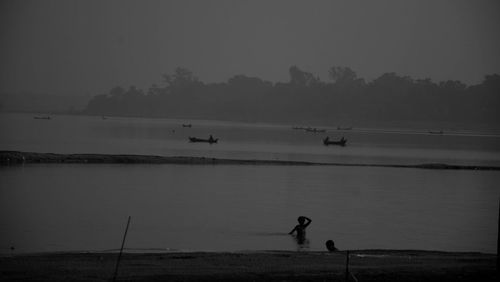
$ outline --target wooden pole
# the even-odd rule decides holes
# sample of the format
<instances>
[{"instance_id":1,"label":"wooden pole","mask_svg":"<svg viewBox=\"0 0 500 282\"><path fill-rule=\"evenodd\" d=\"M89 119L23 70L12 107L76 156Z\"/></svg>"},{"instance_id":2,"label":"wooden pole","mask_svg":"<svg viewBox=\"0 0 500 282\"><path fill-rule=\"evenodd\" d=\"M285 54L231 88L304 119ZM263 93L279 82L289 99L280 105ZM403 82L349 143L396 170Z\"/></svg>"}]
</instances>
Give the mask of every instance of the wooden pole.
<instances>
[{"instance_id":1,"label":"wooden pole","mask_svg":"<svg viewBox=\"0 0 500 282\"><path fill-rule=\"evenodd\" d=\"M112 282L116 281L116 279L118 271L119 265L121 258L125 242L126 237L128 230L131 218L129 215L128 219L127 224L123 238L119 255L117 261L115 270Z\"/></svg>"},{"instance_id":2,"label":"wooden pole","mask_svg":"<svg viewBox=\"0 0 500 282\"><path fill-rule=\"evenodd\" d=\"M350 257L349 252L347 249L346 254L346 262L345 277L345 281L348 282L349 280L349 255Z\"/></svg>"}]
</instances>

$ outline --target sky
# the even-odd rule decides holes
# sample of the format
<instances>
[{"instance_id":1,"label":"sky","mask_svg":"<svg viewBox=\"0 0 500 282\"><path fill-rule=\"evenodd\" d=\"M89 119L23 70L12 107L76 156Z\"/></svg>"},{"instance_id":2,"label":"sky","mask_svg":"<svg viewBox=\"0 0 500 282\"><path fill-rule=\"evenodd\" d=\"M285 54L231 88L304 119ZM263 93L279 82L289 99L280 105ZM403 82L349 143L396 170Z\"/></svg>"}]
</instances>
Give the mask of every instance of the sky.
<instances>
[{"instance_id":1,"label":"sky","mask_svg":"<svg viewBox=\"0 0 500 282\"><path fill-rule=\"evenodd\" d=\"M0 0L0 93L24 92L47 93L61 95L94 95L106 93L114 86L136 86L145 90L154 83L161 85L162 74L171 73L178 66L188 68L203 82L222 82L237 74L255 76L274 82L289 80L288 69L293 65L320 76L323 81L328 81L328 69L333 66L348 66L369 82L388 71L417 78L430 78L435 82L449 79L462 81L469 85L481 83L485 74L500 73L500 1L473 0L379 0L375 1L295 0L190 0L168 1L141 0L136 1L74 0L12 1Z\"/></svg>"}]
</instances>

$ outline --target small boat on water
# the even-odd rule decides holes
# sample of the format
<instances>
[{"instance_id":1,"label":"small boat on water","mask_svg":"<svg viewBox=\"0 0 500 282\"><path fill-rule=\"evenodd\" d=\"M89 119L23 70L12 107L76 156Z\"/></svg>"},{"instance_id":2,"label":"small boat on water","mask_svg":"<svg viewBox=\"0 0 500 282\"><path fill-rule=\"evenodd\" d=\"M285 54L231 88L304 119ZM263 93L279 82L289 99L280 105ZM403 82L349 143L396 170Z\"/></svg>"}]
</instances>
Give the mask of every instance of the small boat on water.
<instances>
[{"instance_id":1,"label":"small boat on water","mask_svg":"<svg viewBox=\"0 0 500 282\"><path fill-rule=\"evenodd\" d=\"M338 130L352 130L352 127L342 127L338 126L337 129Z\"/></svg>"},{"instance_id":2,"label":"small boat on water","mask_svg":"<svg viewBox=\"0 0 500 282\"><path fill-rule=\"evenodd\" d=\"M343 137L339 140L337 141L333 141L328 138L330 137L325 137L327 138L323 139L323 144L326 146L330 145L334 145L345 146L347 141L348 140Z\"/></svg>"},{"instance_id":3,"label":"small boat on water","mask_svg":"<svg viewBox=\"0 0 500 282\"><path fill-rule=\"evenodd\" d=\"M35 116L34 119L40 119L49 120L52 118L49 116Z\"/></svg>"},{"instance_id":4,"label":"small boat on water","mask_svg":"<svg viewBox=\"0 0 500 282\"><path fill-rule=\"evenodd\" d=\"M293 125L292 129L297 130L303 130L307 132L320 133L326 132L326 129L321 129L310 127L294 126Z\"/></svg>"},{"instance_id":5,"label":"small boat on water","mask_svg":"<svg viewBox=\"0 0 500 282\"><path fill-rule=\"evenodd\" d=\"M429 134L435 134L440 135L444 134L443 130L439 130L441 131L429 131Z\"/></svg>"},{"instance_id":6,"label":"small boat on water","mask_svg":"<svg viewBox=\"0 0 500 282\"><path fill-rule=\"evenodd\" d=\"M192 142L203 142L211 144L216 143L218 142L218 138L213 138L211 134L210 137L207 139L193 137L189 137L189 141Z\"/></svg>"},{"instance_id":7,"label":"small boat on water","mask_svg":"<svg viewBox=\"0 0 500 282\"><path fill-rule=\"evenodd\" d=\"M192 124L182 124L182 127L191 128L192 126Z\"/></svg>"},{"instance_id":8,"label":"small boat on water","mask_svg":"<svg viewBox=\"0 0 500 282\"><path fill-rule=\"evenodd\" d=\"M309 132L318 133L322 133L326 132L326 129L321 129L313 128L307 127L309 128L305 128L305 131Z\"/></svg>"}]
</instances>

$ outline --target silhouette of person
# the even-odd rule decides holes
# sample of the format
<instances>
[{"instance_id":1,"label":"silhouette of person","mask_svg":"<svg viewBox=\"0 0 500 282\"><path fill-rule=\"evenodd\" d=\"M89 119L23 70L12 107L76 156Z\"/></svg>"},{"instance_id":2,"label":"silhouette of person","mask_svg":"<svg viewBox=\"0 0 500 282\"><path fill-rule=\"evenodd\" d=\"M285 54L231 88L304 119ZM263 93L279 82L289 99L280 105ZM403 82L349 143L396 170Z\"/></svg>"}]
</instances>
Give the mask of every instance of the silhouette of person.
<instances>
[{"instance_id":1,"label":"silhouette of person","mask_svg":"<svg viewBox=\"0 0 500 282\"><path fill-rule=\"evenodd\" d=\"M309 226L312 221L310 218L303 216L299 216L297 220L298 220L299 224L294 227L289 233L290 235L296 232L296 238L295 236L298 246L303 245L307 243L306 236L306 227Z\"/></svg>"},{"instance_id":2,"label":"silhouette of person","mask_svg":"<svg viewBox=\"0 0 500 282\"><path fill-rule=\"evenodd\" d=\"M335 244L333 240L327 240L325 244L327 249L329 250L327 251L334 252L339 250L335 247Z\"/></svg>"},{"instance_id":3,"label":"silhouette of person","mask_svg":"<svg viewBox=\"0 0 500 282\"><path fill-rule=\"evenodd\" d=\"M209 142L213 142L214 140L213 136L211 134L209 137Z\"/></svg>"}]
</instances>

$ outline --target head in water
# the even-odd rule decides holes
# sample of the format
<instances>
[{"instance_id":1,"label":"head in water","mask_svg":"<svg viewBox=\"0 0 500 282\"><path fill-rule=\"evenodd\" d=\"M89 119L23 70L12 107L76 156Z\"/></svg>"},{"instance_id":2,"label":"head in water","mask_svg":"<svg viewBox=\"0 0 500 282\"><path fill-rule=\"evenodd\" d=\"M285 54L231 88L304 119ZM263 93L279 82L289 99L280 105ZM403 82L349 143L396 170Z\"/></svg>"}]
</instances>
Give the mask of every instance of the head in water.
<instances>
[{"instance_id":1,"label":"head in water","mask_svg":"<svg viewBox=\"0 0 500 282\"><path fill-rule=\"evenodd\" d=\"M328 251L333 252L333 251L337 251L337 247L336 249L335 244L333 240L327 240L325 244Z\"/></svg>"},{"instance_id":2,"label":"head in water","mask_svg":"<svg viewBox=\"0 0 500 282\"><path fill-rule=\"evenodd\" d=\"M297 219L300 225L304 225L305 221L305 217L303 216L299 216L298 219Z\"/></svg>"}]
</instances>

